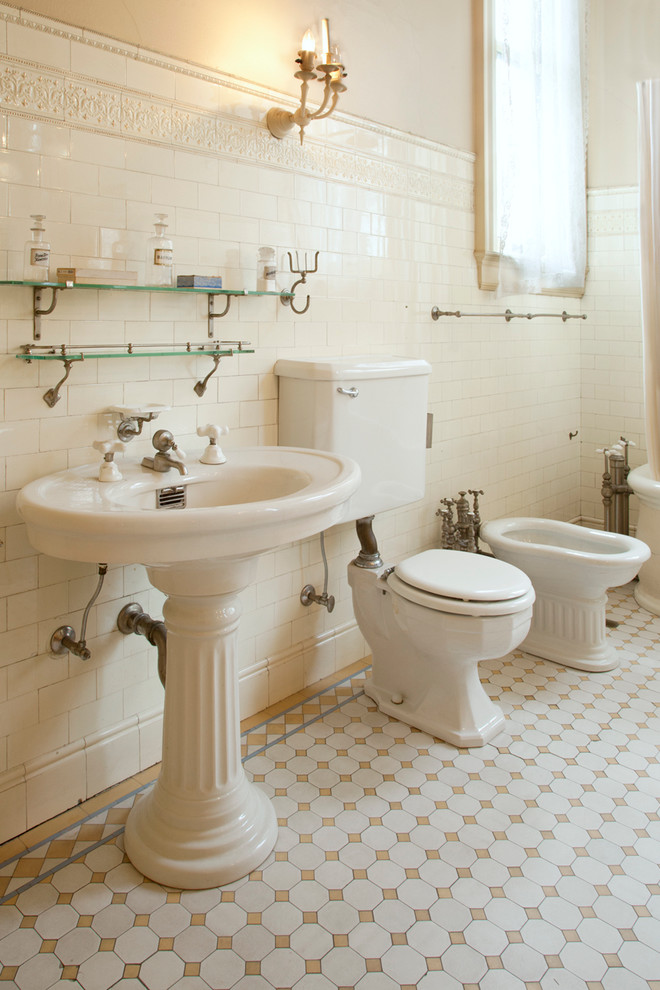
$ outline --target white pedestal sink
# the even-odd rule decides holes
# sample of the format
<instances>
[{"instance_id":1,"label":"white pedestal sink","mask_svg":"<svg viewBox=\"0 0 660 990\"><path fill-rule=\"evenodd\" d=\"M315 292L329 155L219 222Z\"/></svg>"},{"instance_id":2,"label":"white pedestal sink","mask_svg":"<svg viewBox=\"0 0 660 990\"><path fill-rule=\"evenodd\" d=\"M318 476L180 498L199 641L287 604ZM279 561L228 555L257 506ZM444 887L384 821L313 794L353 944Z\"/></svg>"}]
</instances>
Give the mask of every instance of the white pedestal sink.
<instances>
[{"instance_id":1,"label":"white pedestal sink","mask_svg":"<svg viewBox=\"0 0 660 990\"><path fill-rule=\"evenodd\" d=\"M54 557L91 562L145 564L151 583L165 594L164 618L168 632L162 769L154 788L133 808L126 823L126 851L138 870L163 885L192 889L222 885L246 875L266 858L275 843L277 827L273 806L264 793L248 781L241 764L236 641L241 609L239 593L254 580L258 555L281 544L306 538L342 520L344 505L360 484L359 468L348 458L300 448L262 447L228 451L228 462L221 465L188 464L189 474L181 478L175 470L161 475L135 464L120 464L123 480L109 483L98 482L98 464L52 474L27 485L18 496L18 509L27 526L28 537L35 548ZM180 486L185 490L187 507L173 511L155 507L158 491Z\"/></svg>"}]
</instances>

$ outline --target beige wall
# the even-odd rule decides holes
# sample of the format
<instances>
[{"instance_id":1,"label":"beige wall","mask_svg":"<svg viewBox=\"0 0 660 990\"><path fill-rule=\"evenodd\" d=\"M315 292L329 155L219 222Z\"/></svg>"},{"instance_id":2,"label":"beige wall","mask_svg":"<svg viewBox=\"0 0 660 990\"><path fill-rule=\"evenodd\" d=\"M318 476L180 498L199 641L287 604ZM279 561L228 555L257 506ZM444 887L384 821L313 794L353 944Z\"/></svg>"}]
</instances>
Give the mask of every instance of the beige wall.
<instances>
[{"instance_id":1,"label":"beige wall","mask_svg":"<svg viewBox=\"0 0 660 990\"><path fill-rule=\"evenodd\" d=\"M342 99L343 111L463 150L472 150L471 3L465 0L359 0L280 0L276 3L258 0L119 0L30 0L24 8L137 45L225 72L294 96L299 85L293 78L297 48L305 30L319 24L322 17L329 17L332 39L341 46L349 76L348 91Z\"/></svg>"},{"instance_id":2,"label":"beige wall","mask_svg":"<svg viewBox=\"0 0 660 990\"><path fill-rule=\"evenodd\" d=\"M589 128L588 185L592 188L616 187L637 184L637 135L636 81L660 76L660 3L656 0L590 0L589 51Z\"/></svg>"}]
</instances>

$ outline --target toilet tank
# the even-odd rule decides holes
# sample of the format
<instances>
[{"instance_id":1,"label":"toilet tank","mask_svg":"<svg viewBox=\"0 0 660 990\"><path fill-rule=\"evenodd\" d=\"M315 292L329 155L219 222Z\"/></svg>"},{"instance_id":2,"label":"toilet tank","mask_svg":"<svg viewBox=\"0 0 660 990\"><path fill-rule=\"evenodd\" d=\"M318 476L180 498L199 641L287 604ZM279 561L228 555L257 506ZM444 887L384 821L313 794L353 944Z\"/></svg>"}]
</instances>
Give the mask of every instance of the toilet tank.
<instances>
[{"instance_id":1,"label":"toilet tank","mask_svg":"<svg viewBox=\"0 0 660 990\"><path fill-rule=\"evenodd\" d=\"M370 355L345 357L282 359L275 363L275 373L279 378L279 444L286 446L298 446L325 450L349 456L359 464L362 474L361 487L348 503L345 519L352 520L417 501L425 494L426 429L429 365L425 360L392 356Z\"/></svg>"}]
</instances>

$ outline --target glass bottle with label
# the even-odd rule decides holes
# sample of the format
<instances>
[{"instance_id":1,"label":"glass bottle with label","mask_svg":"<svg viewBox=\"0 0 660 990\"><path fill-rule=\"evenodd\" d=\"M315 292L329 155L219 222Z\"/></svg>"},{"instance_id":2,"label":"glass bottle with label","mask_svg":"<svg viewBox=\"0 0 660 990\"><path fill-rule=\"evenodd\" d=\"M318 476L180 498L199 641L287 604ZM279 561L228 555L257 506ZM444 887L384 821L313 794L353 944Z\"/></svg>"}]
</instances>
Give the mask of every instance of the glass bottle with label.
<instances>
[{"instance_id":1,"label":"glass bottle with label","mask_svg":"<svg viewBox=\"0 0 660 990\"><path fill-rule=\"evenodd\" d=\"M277 291L277 265L275 248L265 246L260 248L258 252L257 275L257 283L256 287L258 292L273 292Z\"/></svg>"},{"instance_id":2,"label":"glass bottle with label","mask_svg":"<svg viewBox=\"0 0 660 990\"><path fill-rule=\"evenodd\" d=\"M167 227L167 214L160 213L155 215L155 233L147 241L145 280L145 285L162 286L171 286L173 282L173 248L172 241L165 234Z\"/></svg>"},{"instance_id":3,"label":"glass bottle with label","mask_svg":"<svg viewBox=\"0 0 660 990\"><path fill-rule=\"evenodd\" d=\"M45 282L49 280L50 253L51 249L50 244L44 240L44 230L43 223L46 215L30 215L33 221L32 232L32 239L26 242L24 253L24 266L23 277L25 281Z\"/></svg>"}]
</instances>

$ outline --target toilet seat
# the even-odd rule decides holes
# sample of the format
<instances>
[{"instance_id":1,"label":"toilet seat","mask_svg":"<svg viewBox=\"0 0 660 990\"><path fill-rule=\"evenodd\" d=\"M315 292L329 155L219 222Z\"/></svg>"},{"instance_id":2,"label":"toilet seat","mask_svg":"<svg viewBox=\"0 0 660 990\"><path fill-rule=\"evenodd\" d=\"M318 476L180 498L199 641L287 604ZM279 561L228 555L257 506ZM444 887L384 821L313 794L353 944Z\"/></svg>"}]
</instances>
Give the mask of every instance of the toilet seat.
<instances>
[{"instance_id":1,"label":"toilet seat","mask_svg":"<svg viewBox=\"0 0 660 990\"><path fill-rule=\"evenodd\" d=\"M525 573L504 561L481 555L434 549L413 556L396 565L394 572L389 575L387 582L391 590L410 601L434 610L472 616L505 615L524 610L532 604L535 596L531 581Z\"/></svg>"}]
</instances>

